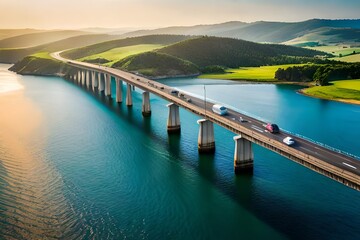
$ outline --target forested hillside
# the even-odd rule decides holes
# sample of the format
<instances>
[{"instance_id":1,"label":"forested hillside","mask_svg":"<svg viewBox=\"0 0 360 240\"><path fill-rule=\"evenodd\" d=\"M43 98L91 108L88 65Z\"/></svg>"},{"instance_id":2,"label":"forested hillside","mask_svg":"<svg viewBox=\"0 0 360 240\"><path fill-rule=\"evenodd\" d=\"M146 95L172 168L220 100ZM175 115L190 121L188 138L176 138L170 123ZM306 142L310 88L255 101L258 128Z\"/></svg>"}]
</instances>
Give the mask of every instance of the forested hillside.
<instances>
[{"instance_id":1,"label":"forested hillside","mask_svg":"<svg viewBox=\"0 0 360 240\"><path fill-rule=\"evenodd\" d=\"M241 66L257 66L277 64L306 62L318 55L328 55L326 53L312 50L288 46L271 44L261 44L240 40L227 38L207 37L199 37L201 38L191 39L162 48L157 52L165 53L191 62L202 68L207 66L216 65L220 65L226 67L235 68Z\"/></svg>"}]
</instances>

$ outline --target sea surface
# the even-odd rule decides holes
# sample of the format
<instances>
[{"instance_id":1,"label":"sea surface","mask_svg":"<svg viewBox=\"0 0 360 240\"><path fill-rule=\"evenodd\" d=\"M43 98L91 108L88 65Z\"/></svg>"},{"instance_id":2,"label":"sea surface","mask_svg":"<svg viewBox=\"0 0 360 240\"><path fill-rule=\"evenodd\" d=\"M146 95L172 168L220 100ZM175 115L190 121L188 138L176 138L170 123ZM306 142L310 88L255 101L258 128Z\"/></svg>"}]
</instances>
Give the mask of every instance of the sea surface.
<instances>
[{"instance_id":1,"label":"sea surface","mask_svg":"<svg viewBox=\"0 0 360 240\"><path fill-rule=\"evenodd\" d=\"M199 155L197 150L198 116L181 109L181 135L168 135L166 129L168 110L165 101L151 94L152 116L144 119L141 113L141 91L137 89L133 94L133 107L129 108L97 94L93 94L74 84L57 77L20 76L6 71L9 65L0 65L0 90L3 82L17 84L18 88L0 94L0 239L344 239L360 239L360 193L312 171L261 147L254 145L254 171L252 175L235 176L233 168L234 134L215 125L216 151L214 155ZM284 130L302 135L313 140L355 155L360 156L360 106L310 98L296 93L297 86L262 84L237 84L236 82L200 79L170 79L161 81L193 95L204 96L205 91L207 98L270 122L276 123Z\"/></svg>"}]
</instances>

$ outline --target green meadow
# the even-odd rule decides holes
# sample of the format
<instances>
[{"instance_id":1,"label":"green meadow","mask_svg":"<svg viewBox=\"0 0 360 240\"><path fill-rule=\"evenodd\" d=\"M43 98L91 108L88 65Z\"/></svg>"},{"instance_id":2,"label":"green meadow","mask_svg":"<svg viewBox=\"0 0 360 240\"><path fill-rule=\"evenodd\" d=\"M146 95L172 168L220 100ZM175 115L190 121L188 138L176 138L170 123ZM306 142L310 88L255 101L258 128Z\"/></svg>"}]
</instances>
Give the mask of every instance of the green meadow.
<instances>
[{"instance_id":1,"label":"green meadow","mask_svg":"<svg viewBox=\"0 0 360 240\"><path fill-rule=\"evenodd\" d=\"M346 80L330 82L332 83L332 85L326 86L318 86L305 89L302 90L302 92L308 95L320 98L332 100L355 100L360 101L360 79L356 79L358 80Z\"/></svg>"},{"instance_id":2,"label":"green meadow","mask_svg":"<svg viewBox=\"0 0 360 240\"><path fill-rule=\"evenodd\" d=\"M317 47L308 47L306 48L311 49L325 52L338 56L339 56L341 53L343 57L344 56L349 55L354 53L355 50L355 53L360 53L360 48L351 48L347 47L345 48L342 46L319 46Z\"/></svg>"},{"instance_id":3,"label":"green meadow","mask_svg":"<svg viewBox=\"0 0 360 240\"><path fill-rule=\"evenodd\" d=\"M235 69L228 69L227 68L226 73L220 74L204 74L198 77L201 77L199 78L220 79L239 80L258 81L267 82L274 81L278 81L273 77L275 77L275 73L279 68L283 68L285 69L292 66L296 66L293 64L288 64L286 65L265 66L257 67L243 67ZM296 64L297 66L301 66L305 64Z\"/></svg>"},{"instance_id":4,"label":"green meadow","mask_svg":"<svg viewBox=\"0 0 360 240\"><path fill-rule=\"evenodd\" d=\"M30 56L38 58L49 59L56 60L51 57L49 52L39 52L37 53L31 54Z\"/></svg>"},{"instance_id":5,"label":"green meadow","mask_svg":"<svg viewBox=\"0 0 360 240\"><path fill-rule=\"evenodd\" d=\"M360 62L360 53L356 54L355 54L343 57L331 58L334 60L346 62Z\"/></svg>"},{"instance_id":6,"label":"green meadow","mask_svg":"<svg viewBox=\"0 0 360 240\"><path fill-rule=\"evenodd\" d=\"M109 62L103 65L107 65L110 66L115 62L120 60L131 55L133 55L141 53L151 51L162 47L165 45L159 44L141 44L137 45L133 45L124 47L114 48L104 52L97 54L91 55L77 60L84 61L91 60L95 59L102 58L109 60Z\"/></svg>"}]
</instances>

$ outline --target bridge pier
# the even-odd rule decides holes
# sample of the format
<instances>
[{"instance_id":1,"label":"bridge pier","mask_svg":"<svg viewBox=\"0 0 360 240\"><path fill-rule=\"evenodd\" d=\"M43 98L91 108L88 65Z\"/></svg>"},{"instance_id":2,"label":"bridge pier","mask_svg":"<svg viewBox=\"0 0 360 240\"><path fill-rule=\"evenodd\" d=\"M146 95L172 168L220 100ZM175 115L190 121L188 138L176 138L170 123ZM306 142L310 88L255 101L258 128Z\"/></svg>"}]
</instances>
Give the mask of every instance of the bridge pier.
<instances>
[{"instance_id":1,"label":"bridge pier","mask_svg":"<svg viewBox=\"0 0 360 240\"><path fill-rule=\"evenodd\" d=\"M199 126L198 143L198 149L199 153L213 153L215 150L214 130L213 123L210 121L205 119L201 119L196 122L201 126Z\"/></svg>"},{"instance_id":2,"label":"bridge pier","mask_svg":"<svg viewBox=\"0 0 360 240\"><path fill-rule=\"evenodd\" d=\"M126 105L128 106L132 106L133 102L132 104L132 87L128 82L127 84L127 90L126 101Z\"/></svg>"},{"instance_id":3,"label":"bridge pier","mask_svg":"<svg viewBox=\"0 0 360 240\"><path fill-rule=\"evenodd\" d=\"M86 81L85 76L85 71L82 71L81 74L81 81L82 79L81 83L83 87L85 84L85 79Z\"/></svg>"},{"instance_id":4,"label":"bridge pier","mask_svg":"<svg viewBox=\"0 0 360 240\"><path fill-rule=\"evenodd\" d=\"M94 71L91 72L92 87L93 91L95 91L95 90L98 86L98 82L96 78L96 72Z\"/></svg>"},{"instance_id":5,"label":"bridge pier","mask_svg":"<svg viewBox=\"0 0 360 240\"><path fill-rule=\"evenodd\" d=\"M166 106L169 107L169 113L167 123L167 129L168 133L179 133L181 129L180 121L179 108L180 107L173 103L171 103Z\"/></svg>"},{"instance_id":6,"label":"bridge pier","mask_svg":"<svg viewBox=\"0 0 360 240\"><path fill-rule=\"evenodd\" d=\"M252 171L253 169L253 156L252 145L250 141L246 139L245 139L241 137L243 136L239 135L234 137L233 138L235 142L234 161L234 168L235 174L237 174L248 171Z\"/></svg>"},{"instance_id":7,"label":"bridge pier","mask_svg":"<svg viewBox=\"0 0 360 240\"><path fill-rule=\"evenodd\" d=\"M101 73L98 74L99 80L99 91L101 92L105 90L105 85L103 77L103 74Z\"/></svg>"},{"instance_id":8,"label":"bridge pier","mask_svg":"<svg viewBox=\"0 0 360 240\"><path fill-rule=\"evenodd\" d=\"M151 111L150 98L149 92L143 92L142 95L143 95L142 108L142 115L145 117L147 117L151 115Z\"/></svg>"},{"instance_id":9,"label":"bridge pier","mask_svg":"<svg viewBox=\"0 0 360 240\"><path fill-rule=\"evenodd\" d=\"M110 99L111 97L111 75L109 74L104 74L105 80L105 95L109 97Z\"/></svg>"},{"instance_id":10,"label":"bridge pier","mask_svg":"<svg viewBox=\"0 0 360 240\"><path fill-rule=\"evenodd\" d=\"M77 84L80 84L81 80L81 71L78 71L77 76Z\"/></svg>"},{"instance_id":11,"label":"bridge pier","mask_svg":"<svg viewBox=\"0 0 360 240\"><path fill-rule=\"evenodd\" d=\"M89 88L90 86L90 72L88 71L86 71L86 87Z\"/></svg>"},{"instance_id":12,"label":"bridge pier","mask_svg":"<svg viewBox=\"0 0 360 240\"><path fill-rule=\"evenodd\" d=\"M116 78L116 102L121 103L122 101L122 80L121 80L118 78Z\"/></svg>"}]
</instances>

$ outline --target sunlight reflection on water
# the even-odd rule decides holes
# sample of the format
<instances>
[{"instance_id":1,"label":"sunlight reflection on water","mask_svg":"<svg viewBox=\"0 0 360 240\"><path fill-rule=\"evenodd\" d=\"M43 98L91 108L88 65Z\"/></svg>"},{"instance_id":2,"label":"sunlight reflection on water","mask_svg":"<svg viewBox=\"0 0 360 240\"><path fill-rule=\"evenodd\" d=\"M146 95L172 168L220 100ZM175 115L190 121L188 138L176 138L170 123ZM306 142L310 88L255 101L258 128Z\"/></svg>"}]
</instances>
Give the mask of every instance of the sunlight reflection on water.
<instances>
[{"instance_id":1,"label":"sunlight reflection on water","mask_svg":"<svg viewBox=\"0 0 360 240\"><path fill-rule=\"evenodd\" d=\"M25 88L19 83L18 78L18 77L15 73L4 70L4 65L7 70L11 65L7 64L0 64L0 94L6 93L22 89Z\"/></svg>"}]
</instances>

